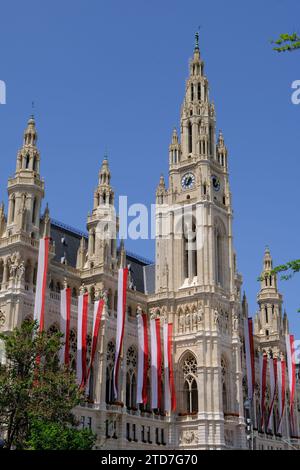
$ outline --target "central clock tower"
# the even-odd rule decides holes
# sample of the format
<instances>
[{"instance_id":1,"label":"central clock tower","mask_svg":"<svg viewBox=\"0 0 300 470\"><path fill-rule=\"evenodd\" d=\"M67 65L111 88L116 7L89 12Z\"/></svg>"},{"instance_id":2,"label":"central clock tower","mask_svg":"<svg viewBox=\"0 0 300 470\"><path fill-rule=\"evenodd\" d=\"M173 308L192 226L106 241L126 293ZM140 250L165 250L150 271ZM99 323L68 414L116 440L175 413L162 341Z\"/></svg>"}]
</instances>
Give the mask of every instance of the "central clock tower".
<instances>
[{"instance_id":1,"label":"central clock tower","mask_svg":"<svg viewBox=\"0 0 300 470\"><path fill-rule=\"evenodd\" d=\"M176 290L182 287L197 286L205 286L215 290L224 289L234 293L234 259L232 245L232 215L227 166L227 151L221 131L216 142L215 108L209 97L209 84L204 72L204 63L200 56L197 34L193 57L190 62L190 72L186 84L185 96L181 110L180 139L175 128L169 150L169 185L168 190L161 181L157 191L157 206L156 219L157 223L156 272L156 290ZM171 274L166 278L166 270Z\"/></svg>"},{"instance_id":2,"label":"central clock tower","mask_svg":"<svg viewBox=\"0 0 300 470\"><path fill-rule=\"evenodd\" d=\"M174 326L174 357L178 412L183 410L193 414L193 418L188 421L177 419L172 434L182 446L193 436L193 449L225 449L230 441L237 448L244 446L244 430L241 354L242 316L243 312L240 294L242 280L236 269L232 235L232 210L228 176L228 156L222 132L216 138L215 111L214 105L209 98L209 88L199 48L197 35L186 86L185 95L181 110L180 136L174 128L169 149L169 169L168 182L161 176L156 195L156 241L155 292L148 305L150 315L172 322Z\"/></svg>"}]
</instances>

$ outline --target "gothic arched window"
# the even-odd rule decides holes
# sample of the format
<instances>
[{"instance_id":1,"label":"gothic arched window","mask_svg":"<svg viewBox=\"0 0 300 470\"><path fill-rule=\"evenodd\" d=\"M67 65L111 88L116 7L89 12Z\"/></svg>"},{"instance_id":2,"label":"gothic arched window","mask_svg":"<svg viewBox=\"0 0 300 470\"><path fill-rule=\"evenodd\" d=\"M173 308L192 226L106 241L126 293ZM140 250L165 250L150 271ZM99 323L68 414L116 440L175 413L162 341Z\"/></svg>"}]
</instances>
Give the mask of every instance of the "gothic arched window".
<instances>
[{"instance_id":1,"label":"gothic arched window","mask_svg":"<svg viewBox=\"0 0 300 470\"><path fill-rule=\"evenodd\" d=\"M216 283L224 287L225 277L225 273L224 268L226 264L225 263L226 248L225 241L226 231L224 226L221 221L217 221L215 228L215 275Z\"/></svg>"},{"instance_id":2,"label":"gothic arched window","mask_svg":"<svg viewBox=\"0 0 300 470\"><path fill-rule=\"evenodd\" d=\"M28 153L25 158L25 169L29 169L30 156Z\"/></svg>"},{"instance_id":3,"label":"gothic arched window","mask_svg":"<svg viewBox=\"0 0 300 470\"><path fill-rule=\"evenodd\" d=\"M181 372L183 384L181 402L182 411L189 414L198 412L198 391L196 375L197 373L197 362L195 356L190 353L186 354L181 362Z\"/></svg>"},{"instance_id":4,"label":"gothic arched window","mask_svg":"<svg viewBox=\"0 0 300 470\"><path fill-rule=\"evenodd\" d=\"M126 375L126 404L127 408L136 407L136 376L137 358L137 354L136 349L131 345L128 349L126 357L127 372Z\"/></svg>"},{"instance_id":5,"label":"gothic arched window","mask_svg":"<svg viewBox=\"0 0 300 470\"><path fill-rule=\"evenodd\" d=\"M191 101L195 100L194 99L194 86L195 85L191 84Z\"/></svg>"},{"instance_id":6,"label":"gothic arched window","mask_svg":"<svg viewBox=\"0 0 300 470\"><path fill-rule=\"evenodd\" d=\"M15 217L15 195L13 195L11 201L11 221L13 224Z\"/></svg>"},{"instance_id":7,"label":"gothic arched window","mask_svg":"<svg viewBox=\"0 0 300 470\"><path fill-rule=\"evenodd\" d=\"M192 279L193 277L197 276L197 232L195 222L191 223L184 224L183 242L184 246L183 249L184 257L183 261L184 271L184 279L188 278Z\"/></svg>"},{"instance_id":8,"label":"gothic arched window","mask_svg":"<svg viewBox=\"0 0 300 470\"><path fill-rule=\"evenodd\" d=\"M218 230L217 229L216 234L216 279L218 283L222 285L222 243L221 236Z\"/></svg>"},{"instance_id":9,"label":"gothic arched window","mask_svg":"<svg viewBox=\"0 0 300 470\"><path fill-rule=\"evenodd\" d=\"M265 310L265 320L267 324L268 322L268 309L266 305Z\"/></svg>"},{"instance_id":10,"label":"gothic arched window","mask_svg":"<svg viewBox=\"0 0 300 470\"><path fill-rule=\"evenodd\" d=\"M209 127L209 153L211 157L213 154L213 129L211 125Z\"/></svg>"},{"instance_id":11,"label":"gothic arched window","mask_svg":"<svg viewBox=\"0 0 300 470\"><path fill-rule=\"evenodd\" d=\"M37 158L35 155L33 158L33 161L32 168L35 173L37 169Z\"/></svg>"},{"instance_id":12,"label":"gothic arched window","mask_svg":"<svg viewBox=\"0 0 300 470\"><path fill-rule=\"evenodd\" d=\"M221 360L221 369L222 391L223 411L224 413L228 412L228 386L229 388L228 379L228 365L223 357Z\"/></svg>"},{"instance_id":13,"label":"gothic arched window","mask_svg":"<svg viewBox=\"0 0 300 470\"><path fill-rule=\"evenodd\" d=\"M32 217L32 223L34 224L36 223L36 219L37 205L37 200L35 197L33 202Z\"/></svg>"},{"instance_id":14,"label":"gothic arched window","mask_svg":"<svg viewBox=\"0 0 300 470\"><path fill-rule=\"evenodd\" d=\"M188 128L188 153L192 153L192 125L189 121Z\"/></svg>"},{"instance_id":15,"label":"gothic arched window","mask_svg":"<svg viewBox=\"0 0 300 470\"><path fill-rule=\"evenodd\" d=\"M94 254L95 252L95 233L94 229L91 233L91 254Z\"/></svg>"},{"instance_id":16,"label":"gothic arched window","mask_svg":"<svg viewBox=\"0 0 300 470\"><path fill-rule=\"evenodd\" d=\"M114 398L113 379L113 373L115 357L115 343L111 341L110 341L107 346L106 365L106 403L110 403L113 402Z\"/></svg>"}]
</instances>

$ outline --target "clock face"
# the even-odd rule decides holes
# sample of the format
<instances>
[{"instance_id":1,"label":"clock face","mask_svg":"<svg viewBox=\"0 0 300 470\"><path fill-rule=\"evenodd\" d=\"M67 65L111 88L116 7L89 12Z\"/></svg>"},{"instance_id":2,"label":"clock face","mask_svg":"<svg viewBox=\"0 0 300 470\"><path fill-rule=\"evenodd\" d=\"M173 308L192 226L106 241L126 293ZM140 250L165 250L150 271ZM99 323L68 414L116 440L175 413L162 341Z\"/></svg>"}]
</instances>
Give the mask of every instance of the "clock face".
<instances>
[{"instance_id":1,"label":"clock face","mask_svg":"<svg viewBox=\"0 0 300 470\"><path fill-rule=\"evenodd\" d=\"M220 180L217 176L213 175L212 178L212 182L213 188L215 191L219 191L221 186L220 181Z\"/></svg>"},{"instance_id":2,"label":"clock face","mask_svg":"<svg viewBox=\"0 0 300 470\"><path fill-rule=\"evenodd\" d=\"M181 182L183 190L184 189L192 189L195 183L195 177L193 173L186 173L182 178Z\"/></svg>"}]
</instances>

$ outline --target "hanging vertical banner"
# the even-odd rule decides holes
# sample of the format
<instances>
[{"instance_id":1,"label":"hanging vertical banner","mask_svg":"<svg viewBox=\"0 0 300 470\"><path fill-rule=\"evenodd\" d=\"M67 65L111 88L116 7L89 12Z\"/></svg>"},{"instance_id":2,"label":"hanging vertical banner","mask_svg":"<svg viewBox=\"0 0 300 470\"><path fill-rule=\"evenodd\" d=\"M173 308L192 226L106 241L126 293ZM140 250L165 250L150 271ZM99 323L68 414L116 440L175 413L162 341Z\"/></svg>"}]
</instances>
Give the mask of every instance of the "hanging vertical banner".
<instances>
[{"instance_id":1,"label":"hanging vertical banner","mask_svg":"<svg viewBox=\"0 0 300 470\"><path fill-rule=\"evenodd\" d=\"M137 316L138 334L138 369L137 392L137 403L140 403L146 405L148 397L147 396L147 383L148 361L148 337L147 314L140 314Z\"/></svg>"},{"instance_id":2,"label":"hanging vertical banner","mask_svg":"<svg viewBox=\"0 0 300 470\"><path fill-rule=\"evenodd\" d=\"M164 371L165 383L164 381L165 389L165 411L170 413L176 409L176 399L175 388L173 366L172 353L172 349L173 323L168 323L170 324L165 323L163 327L164 353Z\"/></svg>"},{"instance_id":3,"label":"hanging vertical banner","mask_svg":"<svg viewBox=\"0 0 300 470\"><path fill-rule=\"evenodd\" d=\"M244 321L245 348L246 354L246 368L247 372L248 392L248 397L251 401L253 399L255 379L254 353L253 335L253 331L252 318L245 318Z\"/></svg>"},{"instance_id":4,"label":"hanging vertical banner","mask_svg":"<svg viewBox=\"0 0 300 470\"><path fill-rule=\"evenodd\" d=\"M69 349L70 343L70 324L71 302L71 288L66 288L61 291L60 316L60 330L63 335L62 341L65 342L60 351L60 360L61 364L66 364L64 365L69 366L70 358L70 353Z\"/></svg>"},{"instance_id":5,"label":"hanging vertical banner","mask_svg":"<svg viewBox=\"0 0 300 470\"><path fill-rule=\"evenodd\" d=\"M44 238L40 239L39 245L38 266L36 286L35 302L34 311L34 320L38 322L40 331L44 330L45 301L46 288L47 276L48 265L49 245L49 236Z\"/></svg>"},{"instance_id":6,"label":"hanging vertical banner","mask_svg":"<svg viewBox=\"0 0 300 470\"><path fill-rule=\"evenodd\" d=\"M92 338L91 355L89 367L87 374L87 378L86 381L88 381L90 375L94 360L96 352L99 334L100 330L101 320L103 312L104 306L104 301L105 300L101 299L99 300L94 303L93 325L93 334Z\"/></svg>"},{"instance_id":7,"label":"hanging vertical banner","mask_svg":"<svg viewBox=\"0 0 300 470\"><path fill-rule=\"evenodd\" d=\"M261 409L261 428L263 429L265 422L265 403L266 385L267 365L267 356L263 354L261 355L260 356L260 379Z\"/></svg>"},{"instance_id":8,"label":"hanging vertical banner","mask_svg":"<svg viewBox=\"0 0 300 470\"><path fill-rule=\"evenodd\" d=\"M151 344L151 401L151 405L152 409L161 409L161 395L162 391L161 378L162 354L161 347L160 320L159 317L158 318L150 320Z\"/></svg>"},{"instance_id":9,"label":"hanging vertical banner","mask_svg":"<svg viewBox=\"0 0 300 470\"><path fill-rule=\"evenodd\" d=\"M275 401L275 398L277 390L277 358L270 358L269 361L270 383L271 401L269 413L267 426L267 430L269 430L273 431L273 413Z\"/></svg>"},{"instance_id":10,"label":"hanging vertical banner","mask_svg":"<svg viewBox=\"0 0 300 470\"><path fill-rule=\"evenodd\" d=\"M126 310L127 285L128 273L128 268L120 268L118 276L118 293L117 316L117 320L116 343L116 349L114 369L113 376L114 392L114 396L117 401L118 395L118 384L120 361L124 336L124 330Z\"/></svg>"},{"instance_id":11,"label":"hanging vertical banner","mask_svg":"<svg viewBox=\"0 0 300 470\"><path fill-rule=\"evenodd\" d=\"M87 376L87 331L88 309L88 293L78 296L78 313L77 336L77 382L82 389L85 385Z\"/></svg>"},{"instance_id":12,"label":"hanging vertical banner","mask_svg":"<svg viewBox=\"0 0 300 470\"><path fill-rule=\"evenodd\" d=\"M278 434L282 434L282 423L284 414L285 406L286 383L286 364L284 360L282 359L283 360L278 360L277 364L278 396L278 403L279 417L279 421L277 431Z\"/></svg>"},{"instance_id":13,"label":"hanging vertical banner","mask_svg":"<svg viewBox=\"0 0 300 470\"><path fill-rule=\"evenodd\" d=\"M294 335L287 334L286 337L287 364L288 372L289 385L290 399L290 408L291 424L294 432L294 403L295 393L296 373L295 354L294 339Z\"/></svg>"}]
</instances>

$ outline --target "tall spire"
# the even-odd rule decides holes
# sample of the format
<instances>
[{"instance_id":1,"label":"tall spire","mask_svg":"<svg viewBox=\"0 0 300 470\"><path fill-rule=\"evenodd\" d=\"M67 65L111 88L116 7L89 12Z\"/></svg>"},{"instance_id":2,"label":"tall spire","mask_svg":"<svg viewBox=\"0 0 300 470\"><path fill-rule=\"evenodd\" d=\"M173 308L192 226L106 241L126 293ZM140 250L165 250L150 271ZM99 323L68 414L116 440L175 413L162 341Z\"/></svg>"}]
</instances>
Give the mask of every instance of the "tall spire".
<instances>
[{"instance_id":1,"label":"tall spire","mask_svg":"<svg viewBox=\"0 0 300 470\"><path fill-rule=\"evenodd\" d=\"M109 167L108 158L108 157L106 154L103 159L102 165L99 174L99 185L110 185L110 181L111 175Z\"/></svg>"},{"instance_id":2,"label":"tall spire","mask_svg":"<svg viewBox=\"0 0 300 470\"><path fill-rule=\"evenodd\" d=\"M157 186L156 196L157 202L158 204L162 204L165 202L165 198L167 193L164 176L165 175L161 174L158 187Z\"/></svg>"},{"instance_id":3,"label":"tall spire","mask_svg":"<svg viewBox=\"0 0 300 470\"><path fill-rule=\"evenodd\" d=\"M38 138L36 129L34 116L33 113L30 117L30 119L28 121L27 126L24 132L24 140L23 145L26 146L35 146L37 142L37 138Z\"/></svg>"},{"instance_id":4,"label":"tall spire","mask_svg":"<svg viewBox=\"0 0 300 470\"><path fill-rule=\"evenodd\" d=\"M185 96L181 112L181 147L182 161L192 157L207 159L211 157L215 158L216 154L215 135L215 113L214 106L209 99L209 90L208 81L204 73L204 62L200 56L199 43L199 33L197 32L195 36L195 42L193 54L189 64L189 76L186 85Z\"/></svg>"},{"instance_id":5,"label":"tall spire","mask_svg":"<svg viewBox=\"0 0 300 470\"><path fill-rule=\"evenodd\" d=\"M99 172L98 185L94 193L94 209L104 204L113 204L114 200L114 193L112 188L110 184L111 178L111 173L109 168L108 157L109 156L105 155Z\"/></svg>"},{"instance_id":6,"label":"tall spire","mask_svg":"<svg viewBox=\"0 0 300 470\"><path fill-rule=\"evenodd\" d=\"M261 283L261 287L257 298L259 306L259 312L258 317L260 328L260 330L255 333L260 335L261 341L268 341L272 338L273 340L278 339L278 335L282 334L282 296L278 291L276 274L272 273L273 261L268 245L265 249L263 260L263 269L260 277Z\"/></svg>"},{"instance_id":7,"label":"tall spire","mask_svg":"<svg viewBox=\"0 0 300 470\"><path fill-rule=\"evenodd\" d=\"M87 226L89 234L88 247L88 265L91 269L95 266L104 269L114 271L117 262L116 255L116 241L117 223L116 214L114 206L114 192L110 184L111 178L111 173L109 167L108 158L105 154L99 173L98 184L94 192L94 201L92 214L88 215Z\"/></svg>"},{"instance_id":8,"label":"tall spire","mask_svg":"<svg viewBox=\"0 0 300 470\"><path fill-rule=\"evenodd\" d=\"M7 229L12 233L19 231L24 231L30 234L31 237L37 238L44 233L40 233L40 214L41 202L44 196L44 183L40 177L40 155L36 145L37 141L37 131L33 114L29 119L23 135L23 144L18 152L17 157L15 177L9 179L8 184L9 204Z\"/></svg>"},{"instance_id":9,"label":"tall spire","mask_svg":"<svg viewBox=\"0 0 300 470\"><path fill-rule=\"evenodd\" d=\"M268 272L267 273L271 271L273 266L272 256L271 255L269 246L267 245L265 248L264 258L263 263L263 268L264 272Z\"/></svg>"},{"instance_id":10,"label":"tall spire","mask_svg":"<svg viewBox=\"0 0 300 470\"><path fill-rule=\"evenodd\" d=\"M40 157L39 152L36 145L37 143L38 137L35 120L33 115L31 115L28 121L24 132L23 139L23 144L21 148L18 153L17 159L16 172L17 173L24 170L28 171L29 170L33 171L36 175L39 174L40 168Z\"/></svg>"}]
</instances>

